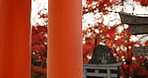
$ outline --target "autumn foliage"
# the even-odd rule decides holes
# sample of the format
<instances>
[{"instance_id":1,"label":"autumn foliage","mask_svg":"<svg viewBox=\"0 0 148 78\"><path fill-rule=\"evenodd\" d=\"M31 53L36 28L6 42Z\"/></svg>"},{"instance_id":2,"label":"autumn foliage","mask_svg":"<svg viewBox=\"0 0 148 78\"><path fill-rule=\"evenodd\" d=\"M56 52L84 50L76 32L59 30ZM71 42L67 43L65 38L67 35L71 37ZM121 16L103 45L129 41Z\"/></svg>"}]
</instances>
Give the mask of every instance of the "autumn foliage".
<instances>
[{"instance_id":1,"label":"autumn foliage","mask_svg":"<svg viewBox=\"0 0 148 78\"><path fill-rule=\"evenodd\" d=\"M142 39L148 36L147 35L139 36L138 35L139 39L138 40L133 42L131 39L132 35L129 32L129 30L128 25L122 24L119 18L114 18L109 20L108 23L118 20L119 22L113 24L113 25L103 23L108 19L103 18L105 17L103 16L107 16L112 14L116 16L117 16L118 12L114 11L114 7L117 6L123 6L121 7L127 6L124 4L129 0L86 0L85 6L84 4L83 7L83 16L85 16L87 14L91 13L94 15L98 14L100 16L95 19L99 21L94 24L95 25L87 24L87 26L83 31L82 38L83 36L83 63L88 63L93 53L94 48L99 44L104 45L110 48L110 52L111 51L118 62L124 62L124 64L120 67L121 71L120 70L121 75L119 75L123 78L130 78L128 77L137 78L147 78L148 76L148 63L147 56L133 56L132 48L135 46L148 46L148 41L144 42L146 43L141 43L141 39ZM46 74L47 70L46 71L47 66L47 62L46 64L47 58L47 24L43 26L42 26L38 24L36 26L32 26L32 72L32 78L46 78ZM143 7L147 7L148 5L148 0L132 0L135 2L140 3ZM49 14L41 14L41 11L37 14L40 15L39 20L40 18L47 19L48 15ZM120 8L122 9L119 11L124 11L124 8ZM135 10L135 6L133 6L133 10ZM95 39L97 39L97 43L95 43ZM47 21L44 22L47 23ZM43 9L46 10L48 9ZM136 37L138 36L133 36Z\"/></svg>"},{"instance_id":2,"label":"autumn foliage","mask_svg":"<svg viewBox=\"0 0 148 78\"><path fill-rule=\"evenodd\" d=\"M100 16L100 17L95 20L100 20L97 24L93 25L88 24L89 27L84 29L83 32L83 59L84 57L83 63L88 63L91 58L94 48L99 44L104 45L110 48L110 52L111 51L118 62L124 62L124 64L120 67L121 71L120 70L121 75L119 75L123 78L130 78L128 77L137 78L147 78L148 76L148 66L147 68L148 63L147 56L133 56L133 53L132 48L135 46L148 46L147 43L148 41L144 42L146 43L141 43L141 39L142 39L148 36L148 35L139 36L141 37L136 41L132 42L131 37L133 37L129 32L129 30L128 26L121 23L119 19L115 18L109 21L110 22L114 22L115 20L119 20L120 23L116 23L113 25L103 23L108 20L103 17L111 14L115 16L116 16L118 12L114 10L115 5L116 6L120 6L122 7L127 6L124 4L129 0L87 0L86 5L83 6L83 15L90 13L93 13L95 16L98 12ZM148 6L147 1L148 0L135 0L138 4L138 2L144 7ZM133 13L135 9L135 6L133 6ZM119 11L124 11L124 8L120 8L122 9ZM98 40L96 44L95 42L95 38L96 39ZM137 36L133 36L135 37ZM132 3L131 4L132 6Z\"/></svg>"},{"instance_id":3,"label":"autumn foliage","mask_svg":"<svg viewBox=\"0 0 148 78\"><path fill-rule=\"evenodd\" d=\"M47 62L46 64L47 58L47 25L41 26L42 25L38 25L36 26L32 26L32 63L31 68L32 74L32 78L46 78L47 68L46 70L47 66ZM48 14L41 14L40 11L38 14L41 16L38 18L48 18ZM48 9L44 9L42 10L46 10ZM46 23L48 22L46 21L45 21Z\"/></svg>"}]
</instances>

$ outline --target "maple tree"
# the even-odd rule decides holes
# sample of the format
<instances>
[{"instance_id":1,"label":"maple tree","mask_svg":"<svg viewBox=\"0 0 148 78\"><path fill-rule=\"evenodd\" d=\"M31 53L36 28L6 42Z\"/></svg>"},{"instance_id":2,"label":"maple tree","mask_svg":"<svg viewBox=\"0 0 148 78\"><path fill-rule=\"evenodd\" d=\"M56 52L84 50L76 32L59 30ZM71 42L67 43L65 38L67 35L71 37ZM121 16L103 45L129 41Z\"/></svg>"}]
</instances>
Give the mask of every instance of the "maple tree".
<instances>
[{"instance_id":1,"label":"maple tree","mask_svg":"<svg viewBox=\"0 0 148 78\"><path fill-rule=\"evenodd\" d=\"M42 25L37 24L37 26L32 26L32 61L31 59L32 63L31 68L32 73L30 74L32 74L32 78L46 78L47 72L47 68L46 70L47 66L47 62L46 64L47 58L47 24L42 26ZM38 18L48 18L48 14L44 14L40 12L48 9L44 9L42 10L37 14L41 16ZM45 22L46 24L48 20L44 20Z\"/></svg>"},{"instance_id":2,"label":"maple tree","mask_svg":"<svg viewBox=\"0 0 148 78\"><path fill-rule=\"evenodd\" d=\"M132 48L137 45L140 46L142 46L142 44L139 37L139 41L134 41L136 42L131 41L131 33L130 35L129 30L128 26L121 23L115 23L114 25L110 26L110 24L105 24L104 22L108 19L104 19L104 16L114 13L114 16L116 16L117 11L113 10L115 6L119 6L123 7L126 6L125 3L126 2L130 1L128 0L87 0L85 5L83 5L83 15L84 15L88 13L93 13L93 15L97 15L95 14L99 13L100 17L95 20L100 20L97 24L93 25L88 24L88 28L85 28L83 31L83 59L84 57L83 63L88 63L91 58L93 51L93 50L97 45L102 44L110 48L111 51L115 57L118 62L122 61L124 62L123 66L120 67L121 71L120 70L121 76L123 78L130 78L128 77L137 78L143 78L148 77L148 69L147 64L148 64L147 60L147 56L133 56ZM148 2L147 0L133 0L137 2L138 2L144 7L148 6L147 2ZM109 20L109 22L113 22L115 20L119 20L116 18L112 19L114 20ZM147 36L148 35L143 35L145 36L141 36L141 39ZM99 43L95 43L95 39L99 40L97 42ZM147 45L148 47L147 43L148 41L144 43L146 47ZM120 8L122 9L119 11L124 11L124 8ZM135 10L135 6L132 6L133 7L133 11ZM121 30L123 31L118 31ZM132 3L130 4L132 5Z\"/></svg>"},{"instance_id":3,"label":"maple tree","mask_svg":"<svg viewBox=\"0 0 148 78\"><path fill-rule=\"evenodd\" d=\"M87 26L83 31L82 38L83 36L83 63L88 63L91 58L91 57L96 46L100 44L109 47L111 51L115 57L118 62L122 61L124 62L123 66L120 67L121 71L120 70L121 76L123 78L130 78L128 77L137 78L141 78L148 77L148 63L147 56L143 56L137 57L139 56L133 56L132 47L134 47L136 45L142 46L142 45L139 40L134 42L130 40L131 36L130 32L129 34L129 29L127 25L121 23L119 18L109 18L108 24L107 24L103 23L108 19L105 19L104 16L107 16L112 15L117 16L117 12L113 9L115 9L115 6L126 6L125 3L129 0L85 0L85 5L83 5L83 17L88 14L96 15L97 17L98 18L94 19L98 21L94 24L93 25L88 23ZM43 25L41 25L37 24L36 26L32 26L32 66L31 64L32 70L32 78L46 78L47 73L46 75L47 69L46 71L47 66L47 62L46 64L47 58L47 24ZM147 7L148 5L148 1L146 0L132 0L135 2L140 3L143 7ZM46 19L48 18L48 14L46 14L40 13L44 10L46 10L48 9L44 9L40 11L39 11L38 15L41 16L38 18ZM117 21L115 20L118 20L118 22L112 25L109 24L111 22ZM144 42L145 46L148 46L148 41ZM146 37L147 36L142 36L138 39L142 39ZM124 11L124 7L123 9L122 7L120 11ZM133 10L135 10L135 6L133 6ZM47 20L45 20L45 23L47 23ZM95 43L95 40L97 40L97 43ZM85 23L83 26L86 25ZM123 31L118 31L121 30Z\"/></svg>"}]
</instances>

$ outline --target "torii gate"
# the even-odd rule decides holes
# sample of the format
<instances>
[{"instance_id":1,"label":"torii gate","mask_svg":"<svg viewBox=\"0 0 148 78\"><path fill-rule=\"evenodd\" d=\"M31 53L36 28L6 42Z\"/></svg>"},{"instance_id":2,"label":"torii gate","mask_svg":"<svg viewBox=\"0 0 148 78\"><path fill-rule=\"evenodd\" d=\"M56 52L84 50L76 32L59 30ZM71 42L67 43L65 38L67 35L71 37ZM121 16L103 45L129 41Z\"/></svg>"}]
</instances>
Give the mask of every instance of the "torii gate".
<instances>
[{"instance_id":1,"label":"torii gate","mask_svg":"<svg viewBox=\"0 0 148 78\"><path fill-rule=\"evenodd\" d=\"M81 4L81 0L49 0L49 12L48 35L49 35L48 42L48 68L47 70L48 78L82 78L82 48L81 27L82 21L81 23L82 18L82 14L81 9L82 11ZM31 78L31 26L30 22L31 8L31 0L0 0L0 78Z\"/></svg>"}]
</instances>

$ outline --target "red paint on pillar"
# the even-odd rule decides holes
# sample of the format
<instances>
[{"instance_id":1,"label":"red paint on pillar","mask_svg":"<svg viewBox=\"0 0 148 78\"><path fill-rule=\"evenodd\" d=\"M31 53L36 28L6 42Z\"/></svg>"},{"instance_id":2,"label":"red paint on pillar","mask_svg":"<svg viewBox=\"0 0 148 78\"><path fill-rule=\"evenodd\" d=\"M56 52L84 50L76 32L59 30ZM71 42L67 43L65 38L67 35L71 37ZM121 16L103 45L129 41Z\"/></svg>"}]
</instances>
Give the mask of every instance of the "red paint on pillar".
<instances>
[{"instance_id":1,"label":"red paint on pillar","mask_svg":"<svg viewBox=\"0 0 148 78\"><path fill-rule=\"evenodd\" d=\"M83 74L82 76L82 28L82 14L81 9L82 11L81 4L81 0L49 0L49 4L48 21L48 58L48 68L47 70L48 78L82 78Z\"/></svg>"},{"instance_id":2,"label":"red paint on pillar","mask_svg":"<svg viewBox=\"0 0 148 78\"><path fill-rule=\"evenodd\" d=\"M30 31L30 24L31 4L31 0L0 0L0 78L31 78L31 52L30 48L31 45L30 40L31 36Z\"/></svg>"}]
</instances>

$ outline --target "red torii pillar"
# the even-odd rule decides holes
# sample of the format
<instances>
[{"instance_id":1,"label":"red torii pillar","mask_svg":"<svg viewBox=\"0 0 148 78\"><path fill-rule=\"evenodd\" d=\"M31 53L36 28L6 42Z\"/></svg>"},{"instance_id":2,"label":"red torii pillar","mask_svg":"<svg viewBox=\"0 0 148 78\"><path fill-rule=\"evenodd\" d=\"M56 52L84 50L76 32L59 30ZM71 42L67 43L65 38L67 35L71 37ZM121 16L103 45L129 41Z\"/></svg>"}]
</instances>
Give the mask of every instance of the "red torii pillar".
<instances>
[{"instance_id":1,"label":"red torii pillar","mask_svg":"<svg viewBox=\"0 0 148 78\"><path fill-rule=\"evenodd\" d=\"M31 6L31 0L0 0L0 78L31 78L31 42L30 25Z\"/></svg>"},{"instance_id":2,"label":"red torii pillar","mask_svg":"<svg viewBox=\"0 0 148 78\"><path fill-rule=\"evenodd\" d=\"M82 68L82 46L82 12L81 1L83 0L47 0L49 1L49 5L48 10L49 8L48 15L48 36L48 54L47 52L48 57L47 78L81 78L83 77Z\"/></svg>"}]
</instances>

